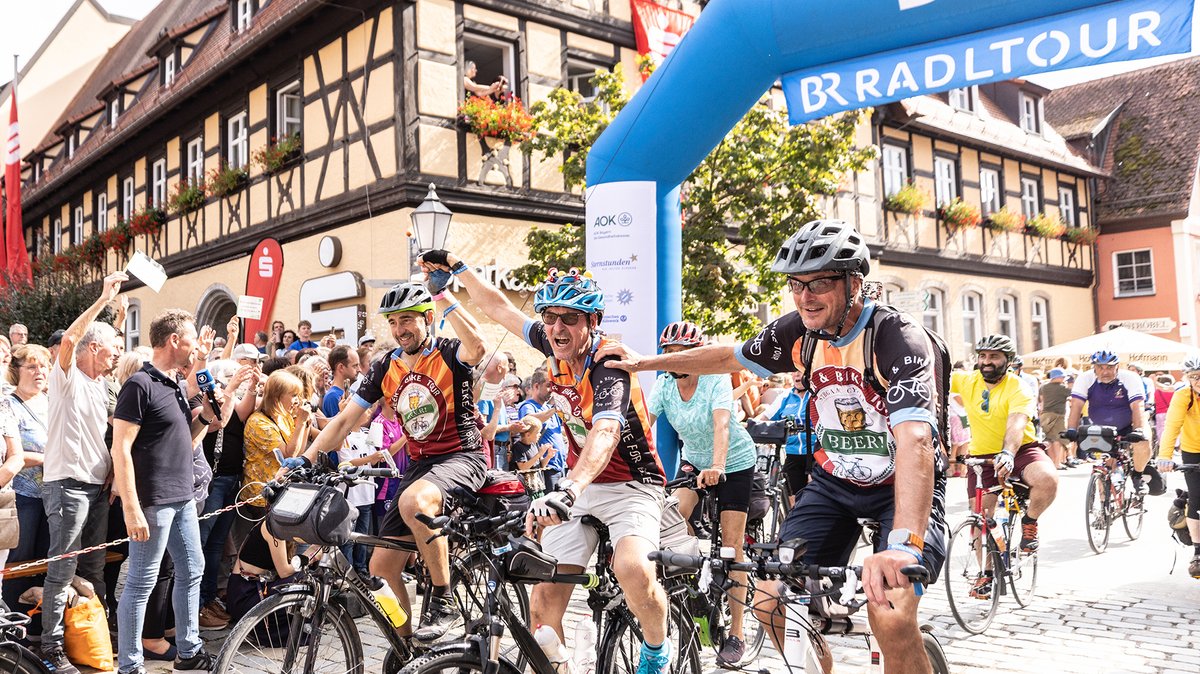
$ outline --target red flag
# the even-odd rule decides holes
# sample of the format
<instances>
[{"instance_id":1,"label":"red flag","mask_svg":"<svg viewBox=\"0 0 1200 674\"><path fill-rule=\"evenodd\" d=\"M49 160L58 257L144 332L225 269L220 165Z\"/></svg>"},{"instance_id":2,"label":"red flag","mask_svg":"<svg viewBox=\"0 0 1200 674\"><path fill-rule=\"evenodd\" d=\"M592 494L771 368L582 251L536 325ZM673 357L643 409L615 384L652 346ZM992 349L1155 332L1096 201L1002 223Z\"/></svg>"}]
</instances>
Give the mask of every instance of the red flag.
<instances>
[{"instance_id":1,"label":"red flag","mask_svg":"<svg viewBox=\"0 0 1200 674\"><path fill-rule=\"evenodd\" d=\"M21 178L16 89L15 81L12 90L9 131L6 149L5 179L7 205L5 239L5 269L10 279L21 279L27 283L31 282L31 267L26 248L23 227L20 190Z\"/></svg>"},{"instance_id":2,"label":"red flag","mask_svg":"<svg viewBox=\"0 0 1200 674\"><path fill-rule=\"evenodd\" d=\"M639 54L650 56L656 66L660 65L665 58L693 25L694 20L691 15L659 5L649 0L631 0L636 42Z\"/></svg>"}]
</instances>

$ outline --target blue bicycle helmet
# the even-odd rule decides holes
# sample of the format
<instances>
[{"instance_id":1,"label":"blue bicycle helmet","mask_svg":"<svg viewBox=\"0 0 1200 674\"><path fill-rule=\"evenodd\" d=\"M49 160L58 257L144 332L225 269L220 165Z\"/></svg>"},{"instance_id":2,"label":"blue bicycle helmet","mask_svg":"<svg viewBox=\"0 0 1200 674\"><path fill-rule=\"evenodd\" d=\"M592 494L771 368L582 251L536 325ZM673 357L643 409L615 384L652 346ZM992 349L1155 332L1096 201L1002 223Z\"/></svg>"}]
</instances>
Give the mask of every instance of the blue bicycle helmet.
<instances>
[{"instance_id":1,"label":"blue bicycle helmet","mask_svg":"<svg viewBox=\"0 0 1200 674\"><path fill-rule=\"evenodd\" d=\"M1108 365L1117 365L1120 361L1119 356L1113 352L1106 350L1102 350L1094 353L1090 359L1091 364Z\"/></svg>"},{"instance_id":2,"label":"blue bicycle helmet","mask_svg":"<svg viewBox=\"0 0 1200 674\"><path fill-rule=\"evenodd\" d=\"M557 269L551 268L547 279L536 291L534 299L534 311L539 314L548 307L561 307L574 309L591 314L602 314L605 308L604 295L597 282L587 273L581 273L577 268L572 268L564 275L560 275Z\"/></svg>"}]
</instances>

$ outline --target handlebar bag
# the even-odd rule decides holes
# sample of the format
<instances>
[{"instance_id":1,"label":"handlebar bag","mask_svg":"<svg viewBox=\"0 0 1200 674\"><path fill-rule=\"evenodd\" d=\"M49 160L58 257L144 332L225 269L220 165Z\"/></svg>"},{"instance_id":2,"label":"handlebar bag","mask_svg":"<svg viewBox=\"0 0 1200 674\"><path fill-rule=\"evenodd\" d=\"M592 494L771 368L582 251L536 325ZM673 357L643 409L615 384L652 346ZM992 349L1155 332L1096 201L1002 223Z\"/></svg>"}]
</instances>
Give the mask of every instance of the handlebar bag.
<instances>
[{"instance_id":1,"label":"handlebar bag","mask_svg":"<svg viewBox=\"0 0 1200 674\"><path fill-rule=\"evenodd\" d=\"M795 432L794 428L790 428L789 420L766 421L748 420L746 424L746 430L756 444L771 444L782 445L786 444L790 435Z\"/></svg>"},{"instance_id":2,"label":"handlebar bag","mask_svg":"<svg viewBox=\"0 0 1200 674\"><path fill-rule=\"evenodd\" d=\"M551 580L555 575L557 567L557 560L552 556L544 552L536 542L524 536L510 536L508 542L509 550L504 553L503 561L507 570L507 574L510 579L523 582L543 582Z\"/></svg>"},{"instance_id":3,"label":"handlebar bag","mask_svg":"<svg viewBox=\"0 0 1200 674\"><path fill-rule=\"evenodd\" d=\"M1116 446L1116 439L1115 428L1097 425L1082 425L1078 428L1077 435L1078 448L1085 453L1096 452L1112 453Z\"/></svg>"},{"instance_id":4,"label":"handlebar bag","mask_svg":"<svg viewBox=\"0 0 1200 674\"><path fill-rule=\"evenodd\" d=\"M266 519L267 529L275 538L322 546L340 546L349 542L356 512L349 504L341 490L331 485L321 485L294 483L284 487L272 503Z\"/></svg>"}]
</instances>

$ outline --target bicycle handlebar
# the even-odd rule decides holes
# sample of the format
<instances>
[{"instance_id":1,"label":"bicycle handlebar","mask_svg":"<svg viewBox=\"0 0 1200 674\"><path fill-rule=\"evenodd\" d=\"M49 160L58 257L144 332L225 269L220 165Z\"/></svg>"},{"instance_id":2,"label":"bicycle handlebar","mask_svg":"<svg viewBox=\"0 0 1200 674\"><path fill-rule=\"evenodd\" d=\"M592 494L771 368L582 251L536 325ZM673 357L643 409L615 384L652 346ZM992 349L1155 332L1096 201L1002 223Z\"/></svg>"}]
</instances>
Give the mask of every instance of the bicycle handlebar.
<instances>
[{"instance_id":1,"label":"bicycle handlebar","mask_svg":"<svg viewBox=\"0 0 1200 674\"><path fill-rule=\"evenodd\" d=\"M666 550L658 550L648 554L649 559L661 565L698 570L707 564L726 573L736 571L795 578L846 580L848 572L858 578L862 576L862 566L823 566L799 562L787 563L766 559L742 562L677 553ZM900 572L914 582L927 583L929 578L929 571L922 565L916 564L903 567Z\"/></svg>"},{"instance_id":2,"label":"bicycle handlebar","mask_svg":"<svg viewBox=\"0 0 1200 674\"><path fill-rule=\"evenodd\" d=\"M699 473L695 473L684 477L677 478L666 483L665 488L669 491L673 491L680 488L699 489L697 482L699 477ZM718 484L726 482L727 478L727 474L723 473L719 477ZM706 489L711 487L704 487Z\"/></svg>"}]
</instances>

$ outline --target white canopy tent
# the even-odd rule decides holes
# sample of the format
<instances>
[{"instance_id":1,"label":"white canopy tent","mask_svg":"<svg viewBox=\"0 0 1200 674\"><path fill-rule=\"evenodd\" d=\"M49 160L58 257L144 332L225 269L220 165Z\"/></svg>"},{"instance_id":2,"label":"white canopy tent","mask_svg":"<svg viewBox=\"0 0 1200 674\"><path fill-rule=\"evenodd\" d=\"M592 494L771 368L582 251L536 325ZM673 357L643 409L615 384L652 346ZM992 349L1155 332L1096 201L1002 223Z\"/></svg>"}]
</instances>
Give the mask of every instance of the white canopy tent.
<instances>
[{"instance_id":1,"label":"white canopy tent","mask_svg":"<svg viewBox=\"0 0 1200 674\"><path fill-rule=\"evenodd\" d=\"M1118 354L1123 364L1138 362L1148 371L1162 371L1177 370L1182 360L1191 355L1200 353L1196 347L1119 326L1112 330L1098 333L1031 353L1023 356L1026 367L1044 369L1052 367L1059 358L1066 359L1069 366L1086 367L1092 354L1101 350L1109 350Z\"/></svg>"}]
</instances>

